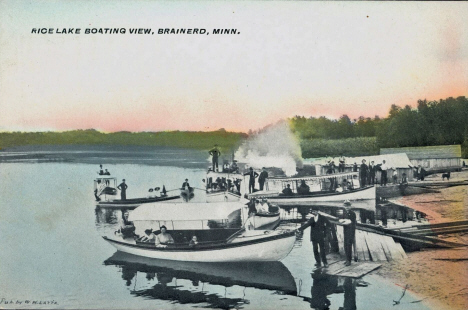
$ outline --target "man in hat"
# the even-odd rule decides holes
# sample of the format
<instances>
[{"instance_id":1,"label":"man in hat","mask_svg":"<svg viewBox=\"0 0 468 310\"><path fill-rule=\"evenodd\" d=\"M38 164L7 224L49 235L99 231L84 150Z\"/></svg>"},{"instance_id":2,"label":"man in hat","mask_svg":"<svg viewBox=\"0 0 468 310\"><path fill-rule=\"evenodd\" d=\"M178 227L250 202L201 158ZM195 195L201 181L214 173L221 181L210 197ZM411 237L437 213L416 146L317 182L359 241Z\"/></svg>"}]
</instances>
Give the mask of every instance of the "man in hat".
<instances>
[{"instance_id":1,"label":"man in hat","mask_svg":"<svg viewBox=\"0 0 468 310\"><path fill-rule=\"evenodd\" d=\"M258 179L259 187L260 187L260 191L263 191L264 186L265 182L268 177L268 172L267 172L265 167L263 167Z\"/></svg>"},{"instance_id":2,"label":"man in hat","mask_svg":"<svg viewBox=\"0 0 468 310\"><path fill-rule=\"evenodd\" d=\"M118 185L117 188L118 189L121 191L121 200L126 200L126 191L128 187L126 183L125 184L125 179L123 179L121 184Z\"/></svg>"},{"instance_id":3,"label":"man in hat","mask_svg":"<svg viewBox=\"0 0 468 310\"><path fill-rule=\"evenodd\" d=\"M361 163L359 172L360 176L360 185L361 187L365 187L367 183L368 175L368 167L364 158L362 161L362 165Z\"/></svg>"},{"instance_id":4,"label":"man in hat","mask_svg":"<svg viewBox=\"0 0 468 310\"><path fill-rule=\"evenodd\" d=\"M244 172L244 176L248 175L249 177L249 193L253 193L255 190L255 178L256 178L260 175L256 172L252 170L254 169L251 167L250 166L249 172L245 173Z\"/></svg>"},{"instance_id":5,"label":"man in hat","mask_svg":"<svg viewBox=\"0 0 468 310\"><path fill-rule=\"evenodd\" d=\"M345 201L344 205L343 220L340 220L343 226L344 242L344 247L346 259L346 266L350 266L352 257L352 249L355 238L356 222L356 216L355 212L351 210L351 204L349 201Z\"/></svg>"},{"instance_id":6,"label":"man in hat","mask_svg":"<svg viewBox=\"0 0 468 310\"><path fill-rule=\"evenodd\" d=\"M213 149L210 150L208 154L212 156L212 171L219 171L218 170L218 159L221 154L218 148L218 146L219 145L215 144ZM216 170L215 169L216 166Z\"/></svg>"},{"instance_id":7,"label":"man in hat","mask_svg":"<svg viewBox=\"0 0 468 310\"><path fill-rule=\"evenodd\" d=\"M315 266L320 267L322 263L326 269L328 267L325 249L325 238L327 234L327 230L329 226L329 221L325 217L320 215L317 210L312 210L312 217L303 225L297 230L301 231L301 232L310 226L310 239L312 243L313 247L314 257L316 262ZM318 250L320 246L320 251Z\"/></svg>"}]
</instances>

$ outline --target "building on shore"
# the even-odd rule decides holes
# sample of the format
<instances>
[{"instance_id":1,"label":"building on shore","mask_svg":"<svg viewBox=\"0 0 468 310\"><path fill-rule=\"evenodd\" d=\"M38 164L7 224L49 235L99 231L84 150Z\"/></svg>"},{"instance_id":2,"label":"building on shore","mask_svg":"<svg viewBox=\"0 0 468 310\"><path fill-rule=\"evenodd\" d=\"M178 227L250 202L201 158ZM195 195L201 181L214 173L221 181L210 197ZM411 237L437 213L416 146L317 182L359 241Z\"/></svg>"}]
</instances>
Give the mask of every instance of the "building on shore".
<instances>
[{"instance_id":1,"label":"building on shore","mask_svg":"<svg viewBox=\"0 0 468 310\"><path fill-rule=\"evenodd\" d=\"M368 166L373 161L375 166L382 164L385 159L387 167L388 182L391 183L391 177L393 173L393 169L394 167L398 174L397 179L401 180L403 176L403 173L405 173L409 181L413 180L413 167L414 167L408 157L405 153L400 153L396 154L378 155L354 157L345 157L345 172L352 172L354 164L356 163L358 172L363 159L365 159ZM339 157L330 157L326 158L318 158L304 159L303 161L304 167L309 166L315 166L316 175L325 175L330 167L330 162L333 161L336 166L335 171L338 174ZM381 173L377 170L376 175L376 179L379 181L381 177Z\"/></svg>"},{"instance_id":2,"label":"building on shore","mask_svg":"<svg viewBox=\"0 0 468 310\"><path fill-rule=\"evenodd\" d=\"M462 166L461 159L461 145L443 145L441 146L409 147L393 148L383 148L380 150L381 156L394 154L397 153L406 153L412 165L416 167L420 165L427 171L444 171L450 169L458 169Z\"/></svg>"}]
</instances>

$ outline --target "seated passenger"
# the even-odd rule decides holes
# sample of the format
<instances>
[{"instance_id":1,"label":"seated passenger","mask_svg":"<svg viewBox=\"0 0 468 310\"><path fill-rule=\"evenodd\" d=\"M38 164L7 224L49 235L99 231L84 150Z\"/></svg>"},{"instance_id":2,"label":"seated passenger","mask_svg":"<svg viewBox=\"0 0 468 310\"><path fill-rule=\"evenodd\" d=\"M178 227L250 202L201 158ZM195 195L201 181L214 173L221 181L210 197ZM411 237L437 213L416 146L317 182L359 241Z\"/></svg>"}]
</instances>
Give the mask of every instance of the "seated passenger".
<instances>
[{"instance_id":1,"label":"seated passenger","mask_svg":"<svg viewBox=\"0 0 468 310\"><path fill-rule=\"evenodd\" d=\"M346 179L343 179L341 186L342 190L345 191L348 189L347 186L348 183Z\"/></svg>"},{"instance_id":2,"label":"seated passenger","mask_svg":"<svg viewBox=\"0 0 468 310\"><path fill-rule=\"evenodd\" d=\"M342 189L341 185L338 184L335 190L337 192L343 192L343 187Z\"/></svg>"},{"instance_id":3,"label":"seated passenger","mask_svg":"<svg viewBox=\"0 0 468 310\"><path fill-rule=\"evenodd\" d=\"M254 216L257 212L257 210L255 204L255 200L253 199L252 198L248 204L247 203L249 210L249 217Z\"/></svg>"},{"instance_id":4,"label":"seated passenger","mask_svg":"<svg viewBox=\"0 0 468 310\"><path fill-rule=\"evenodd\" d=\"M259 207L258 212L263 213L268 213L269 211L269 206L266 200L264 198L260 203Z\"/></svg>"},{"instance_id":5,"label":"seated passenger","mask_svg":"<svg viewBox=\"0 0 468 310\"><path fill-rule=\"evenodd\" d=\"M298 188L297 190L298 194L302 195L307 194L310 192L310 187L306 184L304 180L301 180L301 184Z\"/></svg>"},{"instance_id":6,"label":"seated passenger","mask_svg":"<svg viewBox=\"0 0 468 310\"><path fill-rule=\"evenodd\" d=\"M235 159L231 165L230 171L233 173L239 173L239 168L237 164L237 162Z\"/></svg>"},{"instance_id":7,"label":"seated passenger","mask_svg":"<svg viewBox=\"0 0 468 310\"><path fill-rule=\"evenodd\" d=\"M352 183L348 181L347 184L347 190L353 190L353 186Z\"/></svg>"},{"instance_id":8,"label":"seated passenger","mask_svg":"<svg viewBox=\"0 0 468 310\"><path fill-rule=\"evenodd\" d=\"M146 229L145 231L145 235L137 239L137 241L144 242L155 242L155 239L156 237L153 232L152 229Z\"/></svg>"},{"instance_id":9,"label":"seated passenger","mask_svg":"<svg viewBox=\"0 0 468 310\"><path fill-rule=\"evenodd\" d=\"M194 246L198 245L198 240L197 236L193 236L189 243L189 246L193 247Z\"/></svg>"},{"instance_id":10,"label":"seated passenger","mask_svg":"<svg viewBox=\"0 0 468 310\"><path fill-rule=\"evenodd\" d=\"M160 229L161 233L157 235L156 236L155 241L155 245L158 247L167 247L167 244L171 244L174 243L174 239L172 237L168 232L167 234L167 230L166 226L162 225Z\"/></svg>"},{"instance_id":11,"label":"seated passenger","mask_svg":"<svg viewBox=\"0 0 468 310\"><path fill-rule=\"evenodd\" d=\"M108 169L105 169L104 175L110 175L110 171L109 173Z\"/></svg>"},{"instance_id":12,"label":"seated passenger","mask_svg":"<svg viewBox=\"0 0 468 310\"><path fill-rule=\"evenodd\" d=\"M293 194L293 193L290 187L290 184L287 184L287 187L284 189L283 189L282 193L286 196L292 196Z\"/></svg>"}]
</instances>

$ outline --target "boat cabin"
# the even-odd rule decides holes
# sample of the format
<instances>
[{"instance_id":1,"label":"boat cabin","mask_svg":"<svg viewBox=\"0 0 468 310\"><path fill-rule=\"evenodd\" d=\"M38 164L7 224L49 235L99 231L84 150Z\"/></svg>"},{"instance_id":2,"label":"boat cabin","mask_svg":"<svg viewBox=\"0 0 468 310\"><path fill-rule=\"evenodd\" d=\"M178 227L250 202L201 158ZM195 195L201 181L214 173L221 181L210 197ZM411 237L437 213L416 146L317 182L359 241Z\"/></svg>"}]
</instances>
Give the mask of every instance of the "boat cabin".
<instances>
[{"instance_id":1,"label":"boat cabin","mask_svg":"<svg viewBox=\"0 0 468 310\"><path fill-rule=\"evenodd\" d=\"M109 196L113 196L117 195L117 179L114 177L104 176L100 176L94 180L94 193L97 201L103 200L106 201L113 197L106 197Z\"/></svg>"},{"instance_id":2,"label":"boat cabin","mask_svg":"<svg viewBox=\"0 0 468 310\"><path fill-rule=\"evenodd\" d=\"M142 236L147 229L151 229L155 235L159 234L162 226L166 226L168 232L173 238L176 244L184 244L188 245L193 236L197 236L199 243L224 241L240 230L242 225L241 214L241 210L245 205L239 202L226 202L213 204L201 203L153 203L144 205L139 207L130 213L129 220L133 222L135 226L135 234Z\"/></svg>"},{"instance_id":3,"label":"boat cabin","mask_svg":"<svg viewBox=\"0 0 468 310\"><path fill-rule=\"evenodd\" d=\"M353 191L354 190L360 188L358 173L351 172L349 173L342 173L320 176L314 176L291 178L271 178L267 179L269 190L279 192L281 196L312 195L317 194L341 192Z\"/></svg>"}]
</instances>

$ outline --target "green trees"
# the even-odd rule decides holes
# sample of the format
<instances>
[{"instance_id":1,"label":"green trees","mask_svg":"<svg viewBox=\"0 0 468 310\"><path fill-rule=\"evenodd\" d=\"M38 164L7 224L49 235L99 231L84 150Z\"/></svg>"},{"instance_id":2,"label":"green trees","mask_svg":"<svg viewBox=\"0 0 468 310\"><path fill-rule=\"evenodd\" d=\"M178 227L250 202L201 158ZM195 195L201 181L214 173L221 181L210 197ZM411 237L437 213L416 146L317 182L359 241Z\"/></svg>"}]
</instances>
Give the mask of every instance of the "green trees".
<instances>
[{"instance_id":1,"label":"green trees","mask_svg":"<svg viewBox=\"0 0 468 310\"><path fill-rule=\"evenodd\" d=\"M328 155L366 155L375 154L380 147L398 147L461 144L464 157L468 157L468 99L462 96L457 98L450 97L444 100L435 101L419 100L416 108L412 108L408 105L403 108L395 104L391 106L387 117L382 119L377 116L373 118L360 116L358 119L352 120L346 115L341 116L338 120L329 119L324 117L314 118L316 117L306 118L298 115L290 120L291 128L299 136L305 157L318 157Z\"/></svg>"}]
</instances>

